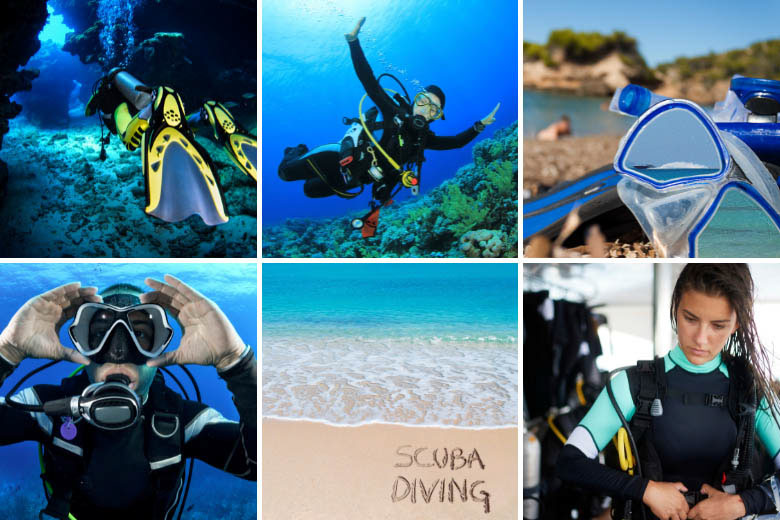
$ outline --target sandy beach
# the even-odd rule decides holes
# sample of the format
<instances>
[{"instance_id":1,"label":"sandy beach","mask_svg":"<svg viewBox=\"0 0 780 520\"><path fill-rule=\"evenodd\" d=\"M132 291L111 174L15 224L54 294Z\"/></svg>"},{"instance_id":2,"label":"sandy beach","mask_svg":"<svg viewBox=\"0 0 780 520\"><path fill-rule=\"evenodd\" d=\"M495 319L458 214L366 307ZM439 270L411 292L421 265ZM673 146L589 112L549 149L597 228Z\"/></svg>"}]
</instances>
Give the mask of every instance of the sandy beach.
<instances>
[{"instance_id":1,"label":"sandy beach","mask_svg":"<svg viewBox=\"0 0 780 520\"><path fill-rule=\"evenodd\" d=\"M319 422L263 419L262 519L271 520L307 519L361 519L428 520L433 518L462 519L516 519L518 515L517 480L517 428L475 429L406 426L383 424L341 427Z\"/></svg>"}]
</instances>

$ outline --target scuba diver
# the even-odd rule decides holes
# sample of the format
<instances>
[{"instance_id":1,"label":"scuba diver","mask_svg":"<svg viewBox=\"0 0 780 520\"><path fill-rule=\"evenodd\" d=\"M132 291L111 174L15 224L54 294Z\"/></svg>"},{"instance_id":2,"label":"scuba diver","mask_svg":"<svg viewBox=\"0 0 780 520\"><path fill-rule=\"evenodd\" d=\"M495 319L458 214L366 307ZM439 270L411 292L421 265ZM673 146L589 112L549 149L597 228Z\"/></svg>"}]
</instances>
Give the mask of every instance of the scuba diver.
<instances>
[{"instance_id":1,"label":"scuba diver","mask_svg":"<svg viewBox=\"0 0 780 520\"><path fill-rule=\"evenodd\" d=\"M379 209L390 202L397 184L411 189L415 196L419 191L424 149L443 150L459 148L468 144L488 125L494 122L499 103L492 112L466 130L454 136L437 136L428 128L432 122L444 118L445 94L437 85L430 85L416 95L412 101L396 92L393 97L386 93L379 80L384 76L392 77L403 87L397 79L388 74L375 77L358 41L358 34L365 20L363 16L351 33L345 34L356 73L366 92L361 101L359 119L344 119L345 124L351 124L340 143L320 146L310 151L305 144L287 148L277 173L283 181L305 180L303 190L306 197L317 198L335 195L344 198L353 198L362 193L365 184L372 184L372 210L362 219L357 219L352 225L358 229L371 222L372 232L367 236L373 236ZM376 106L364 114L361 105L367 95ZM382 137L377 141L372 132L382 129ZM377 123L377 117L381 111L382 121Z\"/></svg>"},{"instance_id":2,"label":"scuba diver","mask_svg":"<svg viewBox=\"0 0 780 520\"><path fill-rule=\"evenodd\" d=\"M207 100L199 111L187 116L181 96L168 86L153 88L146 86L126 71L115 68L97 82L85 111L87 117L99 112L101 127L101 160L105 159L105 145L109 137L103 138L103 124L113 133L118 135L129 151L142 148L142 162L146 193L146 213L169 222L177 222L197 213L207 225L217 225L228 221L226 205L218 174L209 154L194 138L190 125L211 125L215 140L221 144L237 167L247 175L257 181L257 139L241 127L225 106L215 101Z\"/></svg>"},{"instance_id":3,"label":"scuba diver","mask_svg":"<svg viewBox=\"0 0 780 520\"><path fill-rule=\"evenodd\" d=\"M244 480L257 480L256 358L217 305L171 275L165 275L165 283L147 277L150 293L126 284L113 285L98 295L96 287L81 287L79 282L66 284L30 299L17 311L0 335L0 384L26 357L55 359L21 380L0 403L0 446L30 440L40 442L42 476L48 504L39 517L66 520L116 519L174 519L177 505L184 509L194 457ZM190 401L178 380L164 368L160 368L181 386L186 398L167 387L158 368L173 364L213 365L231 392L241 423L225 419L218 411L200 402L200 392L187 368L180 366L192 380L199 400ZM36 385L11 396L27 378L62 359L85 365L58 385ZM179 322L183 335L177 350L163 354L174 335L166 317L166 311ZM59 329L72 318L68 333L76 348L65 348L59 341ZM186 458L191 460L186 487L184 478Z\"/></svg>"},{"instance_id":4,"label":"scuba diver","mask_svg":"<svg viewBox=\"0 0 780 520\"><path fill-rule=\"evenodd\" d=\"M558 458L557 473L563 481L613 497L613 518L728 520L764 512L780 513L780 427L778 423L778 398L772 386L768 353L758 337L753 316L754 283L747 264L695 264L684 266L672 293L670 317L679 342L666 356L613 371L595 403L569 437ZM774 462L775 474L762 482L754 468L754 438L756 434ZM623 471L599 464L598 455L615 435Z\"/></svg>"}]
</instances>

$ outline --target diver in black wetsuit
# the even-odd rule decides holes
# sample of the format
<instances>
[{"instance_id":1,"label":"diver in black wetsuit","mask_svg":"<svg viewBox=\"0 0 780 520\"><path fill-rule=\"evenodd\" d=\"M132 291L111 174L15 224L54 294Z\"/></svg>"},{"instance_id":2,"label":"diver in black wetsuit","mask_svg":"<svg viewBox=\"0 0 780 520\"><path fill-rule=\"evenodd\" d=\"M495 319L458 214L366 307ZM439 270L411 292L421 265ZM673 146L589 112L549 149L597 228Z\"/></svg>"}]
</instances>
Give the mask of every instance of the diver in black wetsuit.
<instances>
[{"instance_id":1,"label":"diver in black wetsuit","mask_svg":"<svg viewBox=\"0 0 780 520\"><path fill-rule=\"evenodd\" d=\"M196 458L245 480L257 480L256 360L250 347L245 345L223 312L213 303L176 278L166 275L165 283L147 278L146 283L155 290L147 293L126 284L113 285L99 296L95 287L82 288L78 282L58 287L30 300L20 308L0 335L0 383L26 358L63 359L87 365L81 374L64 379L61 385L34 385L0 403L0 444L5 445L30 440L43 444L42 476L49 501L40 518L91 520L172 519L185 491L184 468L187 458ZM157 368L172 364L213 365L232 393L241 423L226 420L218 411L199 402L186 400L167 387ZM173 335L166 318L166 310L180 323L183 335L177 350L163 354ZM78 350L65 348L58 340L59 327L73 317L70 336ZM79 398L81 408L74 418L72 401Z\"/></svg>"},{"instance_id":2,"label":"diver in black wetsuit","mask_svg":"<svg viewBox=\"0 0 780 520\"><path fill-rule=\"evenodd\" d=\"M363 16L352 32L345 35L349 45L354 68L366 92L381 113L383 122L374 123L377 114L367 113L367 125L371 131L382 129L382 136L377 146L370 139L360 123L355 121L340 144L324 145L311 151L304 145L288 148L278 169L279 178L286 181L306 180L303 187L305 195L315 198L336 195L346 198L352 198L360 193L364 184L373 183L372 196L381 203L386 202L399 182L413 189L418 185L424 149L445 150L463 147L476 137L486 126L494 122L499 103L492 112L466 130L454 136L437 136L429 128L429 124L444 116L445 95L438 86L432 85L416 95L411 106L399 95L392 97L386 93L373 73L360 46L357 36L365 20ZM358 193L347 191L360 186ZM415 176L412 172L415 165L418 171Z\"/></svg>"},{"instance_id":3,"label":"diver in black wetsuit","mask_svg":"<svg viewBox=\"0 0 780 520\"><path fill-rule=\"evenodd\" d=\"M642 362L627 372L622 370L612 379L613 399L605 389L569 437L558 458L557 471L561 480L613 497L614 518L625 518L626 509L633 511L633 518L730 520L752 514L780 512L780 499L773 491L780 483L780 429L778 423L777 395L772 388L767 353L757 335L753 318L753 280L746 264L689 264L681 272L672 295L671 317L679 344L665 356L650 362ZM642 475L628 473L599 464L597 454L606 447L623 422L615 409L618 405L635 438ZM774 462L775 474L760 483L753 480L753 434L759 438Z\"/></svg>"}]
</instances>

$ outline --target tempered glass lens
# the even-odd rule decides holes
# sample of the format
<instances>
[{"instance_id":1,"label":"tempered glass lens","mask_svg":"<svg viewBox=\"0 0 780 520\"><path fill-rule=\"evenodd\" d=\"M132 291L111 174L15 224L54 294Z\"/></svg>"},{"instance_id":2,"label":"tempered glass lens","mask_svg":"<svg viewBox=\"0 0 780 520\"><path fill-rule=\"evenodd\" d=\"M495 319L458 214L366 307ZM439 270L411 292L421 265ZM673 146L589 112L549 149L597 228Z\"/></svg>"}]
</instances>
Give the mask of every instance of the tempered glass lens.
<instances>
[{"instance_id":1,"label":"tempered glass lens","mask_svg":"<svg viewBox=\"0 0 780 520\"><path fill-rule=\"evenodd\" d=\"M637 121L618 154L616 165L619 171L647 181L658 187L667 186L683 182L718 177L727 167L728 153L717 136L717 131L707 117L691 106L680 103L667 103L659 105Z\"/></svg>"},{"instance_id":2,"label":"tempered glass lens","mask_svg":"<svg viewBox=\"0 0 780 520\"><path fill-rule=\"evenodd\" d=\"M140 347L148 352L154 350L155 332L155 326L153 317L148 310L132 310L128 312L127 317L134 335Z\"/></svg>"},{"instance_id":3,"label":"tempered glass lens","mask_svg":"<svg viewBox=\"0 0 780 520\"><path fill-rule=\"evenodd\" d=\"M431 100L423 93L418 93L415 98L415 103L419 106L423 106L431 104Z\"/></svg>"},{"instance_id":4,"label":"tempered glass lens","mask_svg":"<svg viewBox=\"0 0 780 520\"><path fill-rule=\"evenodd\" d=\"M117 313L110 309L100 309L96 308L92 313L91 317L88 321L89 325L87 346L89 350L97 349L115 322Z\"/></svg>"}]
</instances>

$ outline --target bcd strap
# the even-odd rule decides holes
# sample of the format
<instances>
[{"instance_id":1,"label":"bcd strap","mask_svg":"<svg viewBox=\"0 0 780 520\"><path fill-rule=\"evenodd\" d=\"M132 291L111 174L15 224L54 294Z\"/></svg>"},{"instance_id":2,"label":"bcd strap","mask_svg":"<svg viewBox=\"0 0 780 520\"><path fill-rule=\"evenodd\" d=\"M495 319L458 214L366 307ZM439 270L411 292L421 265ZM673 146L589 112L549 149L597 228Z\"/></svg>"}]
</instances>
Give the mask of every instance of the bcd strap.
<instances>
[{"instance_id":1,"label":"bcd strap","mask_svg":"<svg viewBox=\"0 0 780 520\"><path fill-rule=\"evenodd\" d=\"M72 489L65 489L59 486L52 486L53 492L50 497L46 508L39 512L39 520L43 520L48 517L55 518L59 520L67 520L70 512L70 506L72 495ZM43 473L41 476L46 483L47 481Z\"/></svg>"},{"instance_id":2,"label":"bcd strap","mask_svg":"<svg viewBox=\"0 0 780 520\"><path fill-rule=\"evenodd\" d=\"M675 388L668 388L666 392L666 397L674 399L680 402L684 405L704 406L720 408L727 407L727 395L713 394L697 392L684 392Z\"/></svg>"},{"instance_id":3,"label":"bcd strap","mask_svg":"<svg viewBox=\"0 0 780 520\"><path fill-rule=\"evenodd\" d=\"M154 411L145 432L146 443L146 457L150 464L156 497L152 519L164 519L180 495L179 490L184 464L182 457L182 448L184 440L184 426L180 421L183 402L180 396L164 385L162 375L158 373L150 390L148 403Z\"/></svg>"},{"instance_id":4,"label":"bcd strap","mask_svg":"<svg viewBox=\"0 0 780 520\"><path fill-rule=\"evenodd\" d=\"M629 383L634 400L636 410L631 422L633 435L637 444L652 422L651 410L654 399L663 400L666 392L666 378L663 358L658 357L653 360L638 360L633 379L629 370Z\"/></svg>"},{"instance_id":5,"label":"bcd strap","mask_svg":"<svg viewBox=\"0 0 780 520\"><path fill-rule=\"evenodd\" d=\"M63 520L68 520L74 487L86 470L84 446L87 442L87 434L84 428L78 428L75 438L65 441L59 437L63 421L61 417L50 417L52 424L51 438L44 445L43 457L45 464L41 476L48 499L47 507L39 512L39 519L47 518L43 515ZM35 387L41 401L45 402L80 393L90 383L86 372L82 371L79 375L63 379L60 386L43 385Z\"/></svg>"}]
</instances>

